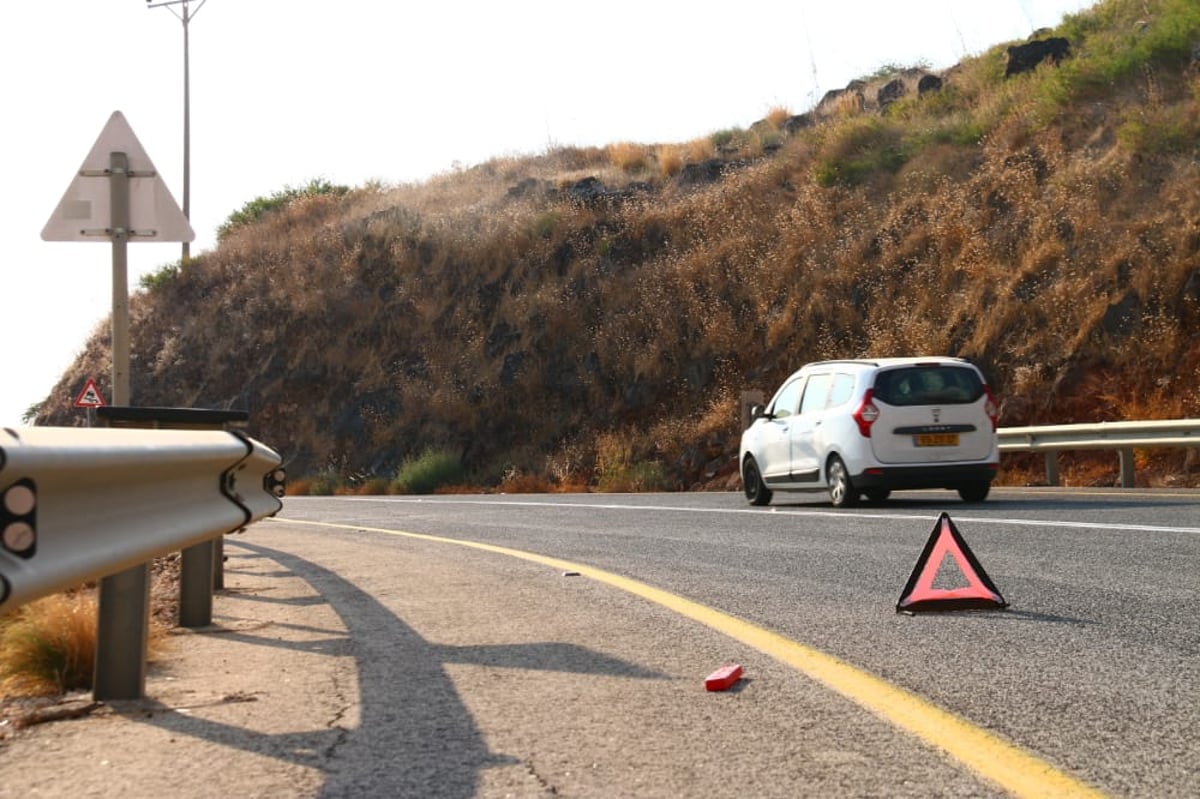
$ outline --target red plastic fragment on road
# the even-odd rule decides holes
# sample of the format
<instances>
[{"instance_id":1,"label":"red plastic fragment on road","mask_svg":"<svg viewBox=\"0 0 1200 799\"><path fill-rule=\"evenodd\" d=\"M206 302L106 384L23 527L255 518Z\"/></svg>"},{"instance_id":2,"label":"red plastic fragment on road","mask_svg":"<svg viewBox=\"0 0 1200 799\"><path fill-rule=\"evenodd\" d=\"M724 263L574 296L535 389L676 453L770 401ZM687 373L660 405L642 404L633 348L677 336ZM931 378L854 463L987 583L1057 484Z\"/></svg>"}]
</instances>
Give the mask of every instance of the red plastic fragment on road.
<instances>
[{"instance_id":1,"label":"red plastic fragment on road","mask_svg":"<svg viewBox=\"0 0 1200 799\"><path fill-rule=\"evenodd\" d=\"M706 678L705 683L706 690L711 691L723 691L728 689L738 682L741 678L744 669L739 665L730 665L721 668L714 672Z\"/></svg>"}]
</instances>

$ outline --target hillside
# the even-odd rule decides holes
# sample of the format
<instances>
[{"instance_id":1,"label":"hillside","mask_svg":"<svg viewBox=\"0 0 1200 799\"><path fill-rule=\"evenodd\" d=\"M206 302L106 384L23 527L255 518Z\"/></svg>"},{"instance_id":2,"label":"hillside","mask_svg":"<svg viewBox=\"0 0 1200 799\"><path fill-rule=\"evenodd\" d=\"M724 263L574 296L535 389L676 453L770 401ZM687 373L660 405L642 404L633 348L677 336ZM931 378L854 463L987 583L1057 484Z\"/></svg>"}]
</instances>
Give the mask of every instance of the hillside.
<instances>
[{"instance_id":1,"label":"hillside","mask_svg":"<svg viewBox=\"0 0 1200 799\"><path fill-rule=\"evenodd\" d=\"M554 149L531 157L498 159L417 185L340 188L318 183L249 204L223 227L218 247L155 275L132 299L132 394L136 404L247 409L251 434L282 452L292 474L346 485L393 477L399 464L429 450L454 453L474 484L687 488L724 479L734 467L742 391L771 392L785 375L809 359L938 352L968 357L982 368L1003 401L1002 425L1190 416L1200 411L1200 6L1187 0L1106 0L1037 38L1063 37L1071 47L1063 59L1006 78L1006 42L937 76L940 87L918 93L925 71L885 70L830 96L803 115L779 109L758 123L687 143ZM81 424L69 402L90 375L109 375L108 327L99 329L41 406L38 424Z\"/></svg>"}]
</instances>

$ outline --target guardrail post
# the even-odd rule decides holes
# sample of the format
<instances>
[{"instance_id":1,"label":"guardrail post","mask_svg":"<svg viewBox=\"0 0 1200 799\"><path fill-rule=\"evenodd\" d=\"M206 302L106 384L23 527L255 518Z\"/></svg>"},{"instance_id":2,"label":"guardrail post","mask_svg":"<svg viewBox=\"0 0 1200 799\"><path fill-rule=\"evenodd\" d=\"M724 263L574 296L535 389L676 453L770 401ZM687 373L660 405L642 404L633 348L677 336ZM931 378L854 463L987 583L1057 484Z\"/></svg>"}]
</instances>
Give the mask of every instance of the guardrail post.
<instances>
[{"instance_id":1,"label":"guardrail post","mask_svg":"<svg viewBox=\"0 0 1200 799\"><path fill-rule=\"evenodd\" d=\"M741 429L746 430L754 420L751 416L751 410L753 406L764 402L763 393L761 390L746 390L741 393L740 400L740 417Z\"/></svg>"},{"instance_id":2,"label":"guardrail post","mask_svg":"<svg viewBox=\"0 0 1200 799\"><path fill-rule=\"evenodd\" d=\"M93 687L94 698L98 700L121 700L142 698L144 694L146 670L148 630L150 610L150 582L148 564L142 564L99 580L97 635Z\"/></svg>"},{"instance_id":3,"label":"guardrail post","mask_svg":"<svg viewBox=\"0 0 1200 799\"><path fill-rule=\"evenodd\" d=\"M179 625L188 628L204 627L212 623L214 559L215 542L210 540L183 549L181 553L180 570Z\"/></svg>"},{"instance_id":4,"label":"guardrail post","mask_svg":"<svg viewBox=\"0 0 1200 799\"><path fill-rule=\"evenodd\" d=\"M1057 451L1051 450L1046 452L1045 459L1045 467L1046 481L1048 486L1059 486L1059 468L1058 455Z\"/></svg>"},{"instance_id":5,"label":"guardrail post","mask_svg":"<svg viewBox=\"0 0 1200 799\"><path fill-rule=\"evenodd\" d=\"M1134 452L1132 448L1123 448L1119 450L1120 473L1121 485L1122 488L1131 488L1135 487L1135 463Z\"/></svg>"},{"instance_id":6,"label":"guardrail post","mask_svg":"<svg viewBox=\"0 0 1200 799\"><path fill-rule=\"evenodd\" d=\"M212 590L215 591L224 589L224 557L223 550L224 538L219 538L211 542L213 547L212 564Z\"/></svg>"}]
</instances>

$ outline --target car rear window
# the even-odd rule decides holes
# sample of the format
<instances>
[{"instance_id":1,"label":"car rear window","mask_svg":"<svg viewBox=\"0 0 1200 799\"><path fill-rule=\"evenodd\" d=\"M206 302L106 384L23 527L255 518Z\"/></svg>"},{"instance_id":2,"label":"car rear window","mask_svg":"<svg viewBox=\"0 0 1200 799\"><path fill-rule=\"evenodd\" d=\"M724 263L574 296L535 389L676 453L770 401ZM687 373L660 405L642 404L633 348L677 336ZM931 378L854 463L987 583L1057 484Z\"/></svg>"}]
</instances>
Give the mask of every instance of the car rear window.
<instances>
[{"instance_id":1,"label":"car rear window","mask_svg":"<svg viewBox=\"0 0 1200 799\"><path fill-rule=\"evenodd\" d=\"M976 401L984 394L984 386L977 372L970 368L948 365L917 365L878 372L875 379L874 396L882 402L895 406L904 406L934 404L968 404Z\"/></svg>"}]
</instances>

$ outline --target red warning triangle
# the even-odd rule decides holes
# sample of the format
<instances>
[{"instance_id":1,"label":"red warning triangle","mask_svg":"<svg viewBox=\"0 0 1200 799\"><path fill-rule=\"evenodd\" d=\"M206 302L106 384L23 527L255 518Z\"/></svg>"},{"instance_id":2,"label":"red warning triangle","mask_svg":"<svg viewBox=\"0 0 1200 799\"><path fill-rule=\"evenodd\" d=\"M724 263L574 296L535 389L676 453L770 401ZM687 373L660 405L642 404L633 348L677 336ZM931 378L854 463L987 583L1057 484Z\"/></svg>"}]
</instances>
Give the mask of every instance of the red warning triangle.
<instances>
[{"instance_id":1,"label":"red warning triangle","mask_svg":"<svg viewBox=\"0 0 1200 799\"><path fill-rule=\"evenodd\" d=\"M896 606L897 612L940 611L971 609L1005 608L1008 604L986 573L947 514L943 512L939 518ZM934 587L934 582L947 555L951 555L968 586L949 589Z\"/></svg>"},{"instance_id":2,"label":"red warning triangle","mask_svg":"<svg viewBox=\"0 0 1200 799\"><path fill-rule=\"evenodd\" d=\"M91 408L104 406L106 404L94 379L89 378L81 391L74 401L74 407Z\"/></svg>"}]
</instances>

